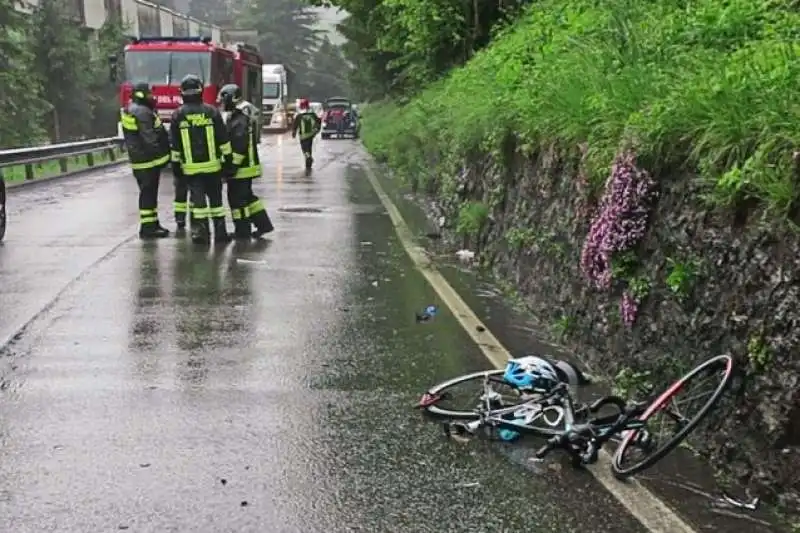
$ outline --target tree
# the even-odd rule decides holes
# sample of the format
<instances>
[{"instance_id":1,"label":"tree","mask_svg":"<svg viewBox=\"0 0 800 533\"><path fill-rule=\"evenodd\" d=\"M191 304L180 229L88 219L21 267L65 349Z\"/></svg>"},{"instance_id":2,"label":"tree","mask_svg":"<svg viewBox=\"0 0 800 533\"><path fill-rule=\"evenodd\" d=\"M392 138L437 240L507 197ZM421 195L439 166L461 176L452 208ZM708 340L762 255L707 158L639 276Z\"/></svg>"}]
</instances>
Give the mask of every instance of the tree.
<instances>
[{"instance_id":1,"label":"tree","mask_svg":"<svg viewBox=\"0 0 800 533\"><path fill-rule=\"evenodd\" d=\"M314 5L337 6L351 15L339 26L339 30L351 43L345 48L346 56L355 64L353 85L360 88L369 97L393 96L397 97L411 95L435 81L452 68L464 64L475 52L488 45L493 31L513 19L520 10L533 0L308 0Z\"/></svg>"},{"instance_id":2,"label":"tree","mask_svg":"<svg viewBox=\"0 0 800 533\"><path fill-rule=\"evenodd\" d=\"M39 122L42 112L47 107L40 97L38 78L30 73L30 67L33 62L33 55L30 50L28 32L30 28L24 16L16 10L14 0L0 0L0 25L3 29L0 33L0 108L3 112L0 116L0 136L2 147L9 147L29 145L38 141L43 133L39 126Z\"/></svg>"},{"instance_id":3,"label":"tree","mask_svg":"<svg viewBox=\"0 0 800 533\"><path fill-rule=\"evenodd\" d=\"M193 17L205 22L216 24L225 27L233 26L238 16L240 16L247 3L245 0L192 0L189 14Z\"/></svg>"},{"instance_id":4,"label":"tree","mask_svg":"<svg viewBox=\"0 0 800 533\"><path fill-rule=\"evenodd\" d=\"M313 28L317 16L309 9L308 5L298 0L251 0L239 22L240 26L257 30L259 37L259 46L266 63L282 63L288 65L297 72L300 81L305 76L310 62L312 51L318 47L320 42L319 32Z\"/></svg>"},{"instance_id":5,"label":"tree","mask_svg":"<svg viewBox=\"0 0 800 533\"><path fill-rule=\"evenodd\" d=\"M32 32L34 57L33 70L41 82L43 98L52 106L52 111L45 119L45 128L53 142L78 138L86 134L90 127L92 118L89 90L91 70L84 68L90 55L89 48L79 25L68 17L63 2L56 0L39 0L39 4L33 14L33 27Z\"/></svg>"},{"instance_id":6,"label":"tree","mask_svg":"<svg viewBox=\"0 0 800 533\"><path fill-rule=\"evenodd\" d=\"M91 77L88 85L89 103L91 110L92 123L90 132L92 136L106 137L116 134L116 126L119 116L119 110L121 103L118 99L119 83L109 80L108 56L114 55L119 58L123 57L124 46L128 41L126 27L119 18L112 18L107 20L98 32L96 47L92 62Z\"/></svg>"},{"instance_id":7,"label":"tree","mask_svg":"<svg viewBox=\"0 0 800 533\"><path fill-rule=\"evenodd\" d=\"M302 93L312 100L321 101L331 96L340 95L348 95L350 91L348 80L351 68L341 49L335 45L326 37L322 41L318 49L313 54L311 66L305 80Z\"/></svg>"},{"instance_id":8,"label":"tree","mask_svg":"<svg viewBox=\"0 0 800 533\"><path fill-rule=\"evenodd\" d=\"M378 49L378 40L381 34L379 29L387 24L383 17L384 13L377 10L380 0L366 0L352 3L348 10L350 15L337 25L337 29L347 40L342 48L344 57L352 64L349 77L350 86L354 88L356 98L363 100L381 99L392 93L397 71L391 65L397 55Z\"/></svg>"}]
</instances>

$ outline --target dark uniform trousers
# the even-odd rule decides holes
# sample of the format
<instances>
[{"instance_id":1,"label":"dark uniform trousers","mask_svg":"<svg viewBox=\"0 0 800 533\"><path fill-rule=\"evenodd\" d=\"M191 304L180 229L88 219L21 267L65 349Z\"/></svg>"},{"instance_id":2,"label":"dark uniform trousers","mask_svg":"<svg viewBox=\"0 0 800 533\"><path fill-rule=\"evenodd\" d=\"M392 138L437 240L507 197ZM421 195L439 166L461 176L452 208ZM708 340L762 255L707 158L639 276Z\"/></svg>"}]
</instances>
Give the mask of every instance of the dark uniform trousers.
<instances>
[{"instance_id":1,"label":"dark uniform trousers","mask_svg":"<svg viewBox=\"0 0 800 533\"><path fill-rule=\"evenodd\" d=\"M185 226L187 219L187 213L189 216L189 222L191 223L193 217L191 211L192 204L189 200L189 188L186 176L175 176L173 181L174 187L174 197L173 208L176 223L180 226Z\"/></svg>"},{"instance_id":2,"label":"dark uniform trousers","mask_svg":"<svg viewBox=\"0 0 800 533\"><path fill-rule=\"evenodd\" d=\"M158 197L161 167L152 167L143 169L134 169L133 174L137 182L139 189L139 203L140 223L143 228L157 225L158 221L157 204Z\"/></svg>"},{"instance_id":3,"label":"dark uniform trousers","mask_svg":"<svg viewBox=\"0 0 800 533\"><path fill-rule=\"evenodd\" d=\"M208 174L193 174L185 177L188 187L193 227L193 234L195 230L194 225L202 227L207 235L209 231L209 221L214 224L215 234L224 233L225 219L225 209L223 205L221 173L210 173Z\"/></svg>"},{"instance_id":4,"label":"dark uniform trousers","mask_svg":"<svg viewBox=\"0 0 800 533\"><path fill-rule=\"evenodd\" d=\"M250 237L251 224L255 226L258 234L264 234L272 232L274 228L263 203L253 192L252 178L229 178L227 182L227 196L234 224L236 238L245 238Z\"/></svg>"},{"instance_id":5,"label":"dark uniform trousers","mask_svg":"<svg viewBox=\"0 0 800 533\"><path fill-rule=\"evenodd\" d=\"M313 142L313 137L309 138L303 139L300 140L300 146L303 153L305 159L307 163L309 162L313 162L312 154Z\"/></svg>"}]
</instances>

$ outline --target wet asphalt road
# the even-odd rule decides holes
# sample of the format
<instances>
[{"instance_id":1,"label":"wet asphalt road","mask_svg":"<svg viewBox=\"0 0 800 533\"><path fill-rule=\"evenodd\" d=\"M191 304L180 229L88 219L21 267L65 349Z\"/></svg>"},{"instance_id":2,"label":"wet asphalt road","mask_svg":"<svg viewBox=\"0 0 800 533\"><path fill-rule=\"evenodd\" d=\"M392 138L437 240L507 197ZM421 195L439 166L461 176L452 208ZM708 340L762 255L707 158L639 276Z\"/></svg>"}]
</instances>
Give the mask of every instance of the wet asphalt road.
<instances>
[{"instance_id":1,"label":"wet asphalt road","mask_svg":"<svg viewBox=\"0 0 800 533\"><path fill-rule=\"evenodd\" d=\"M247 532L262 533L413 532L642 532L642 527L588 475L559 465L533 466L522 448L474 443L465 446L446 441L439 430L411 408L428 384L489 365L446 309L430 323L416 325L413 314L435 300L434 293L404 254L387 216L359 168L361 150L351 141L326 141L316 148L317 169L311 177L303 176L299 149L287 139L269 137L264 148L266 176L257 185L278 228L267 242L206 248L194 246L184 237L143 244L136 237L136 187L126 168L12 190L9 199L9 233L0 251L0 460L0 532ZM162 179L161 216L170 228L171 179Z\"/></svg>"}]
</instances>

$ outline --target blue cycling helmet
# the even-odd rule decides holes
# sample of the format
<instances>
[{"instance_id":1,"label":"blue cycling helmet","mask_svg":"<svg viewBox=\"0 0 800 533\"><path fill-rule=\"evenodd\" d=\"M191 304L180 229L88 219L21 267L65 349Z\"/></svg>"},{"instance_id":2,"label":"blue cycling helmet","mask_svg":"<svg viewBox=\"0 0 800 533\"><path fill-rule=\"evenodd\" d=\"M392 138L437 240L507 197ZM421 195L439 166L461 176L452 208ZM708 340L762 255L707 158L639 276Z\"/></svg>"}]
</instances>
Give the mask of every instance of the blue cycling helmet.
<instances>
[{"instance_id":1,"label":"blue cycling helmet","mask_svg":"<svg viewBox=\"0 0 800 533\"><path fill-rule=\"evenodd\" d=\"M519 389L527 390L534 389L549 390L560 381L557 371L551 362L545 359L534 356L528 356L510 360L507 364L503 375L503 379L510 384Z\"/></svg>"}]
</instances>

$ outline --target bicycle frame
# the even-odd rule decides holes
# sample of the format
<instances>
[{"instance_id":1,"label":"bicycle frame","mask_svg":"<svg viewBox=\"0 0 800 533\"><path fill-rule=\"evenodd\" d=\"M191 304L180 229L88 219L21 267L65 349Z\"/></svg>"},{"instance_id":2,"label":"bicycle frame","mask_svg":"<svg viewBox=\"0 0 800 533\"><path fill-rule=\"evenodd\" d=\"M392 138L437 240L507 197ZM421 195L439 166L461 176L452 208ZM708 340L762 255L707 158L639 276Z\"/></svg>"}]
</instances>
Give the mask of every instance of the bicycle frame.
<instances>
[{"instance_id":1,"label":"bicycle frame","mask_svg":"<svg viewBox=\"0 0 800 533\"><path fill-rule=\"evenodd\" d=\"M453 423L448 426L455 429L460 433L466 433L473 434L483 427L500 427L516 431L521 430L531 432L533 426L516 424L504 417L511 415L519 415L521 411L529 411L533 416L525 420L530 424L538 418L545 416L545 421L550 425L554 426L559 424L563 418L562 410L558 405L559 401L556 397L564 392L558 388L548 391L541 389L535 389L531 393L539 396L511 406L498 408L492 406L491 402L499 398L500 394L494 391L490 385L491 379L488 375L484 378L483 387L484 391L481 397L483 404L476 412L479 419L473 422ZM559 411L559 420L551 424L544 414L551 409ZM549 430L545 428L535 428L538 434L544 436L551 436L557 434L557 430ZM554 400L553 404L549 405Z\"/></svg>"},{"instance_id":2,"label":"bicycle frame","mask_svg":"<svg viewBox=\"0 0 800 533\"><path fill-rule=\"evenodd\" d=\"M448 427L462 433L474 434L483 427L511 430L523 434L531 434L550 438L545 446L536 452L535 458L540 460L552 450L558 448L566 449L582 464L596 463L601 447L610 440L619 440L626 431L644 429L645 423L636 418L643 412L640 404L629 406L620 397L606 396L590 405L582 405L577 408L567 385L563 383L548 391L539 389L532 391L539 396L512 406L496 408L491 405L500 395L491 388L489 375L484 380L484 391L481 397L482 405L477 411L478 421L463 423L453 423ZM577 423L578 413L585 412L589 417L610 403L620 408L618 414L589 419L585 422ZM558 419L553 423L546 418L548 411L558 412ZM533 425L534 421L543 417L549 428ZM524 417L524 424L516 421L527 410L531 415ZM555 429L561 422L565 423L563 429Z\"/></svg>"},{"instance_id":3,"label":"bicycle frame","mask_svg":"<svg viewBox=\"0 0 800 533\"><path fill-rule=\"evenodd\" d=\"M645 429L646 423L637 418L644 412L641 403L629 405L620 398L613 396L607 396L600 399L589 406L584 406L589 416L597 412L605 405L612 404L620 408L620 413L596 418L590 418L586 423L576 423L574 405L571 395L567 393L561 397L564 402L565 422L565 429L549 439L547 443L534 454L535 459L541 460L551 451L559 448L568 451L576 462L583 465L597 463L600 449L610 440L621 440L626 432L634 430L643 430L643 435L648 435ZM648 437L644 436L641 440L646 441Z\"/></svg>"}]
</instances>

